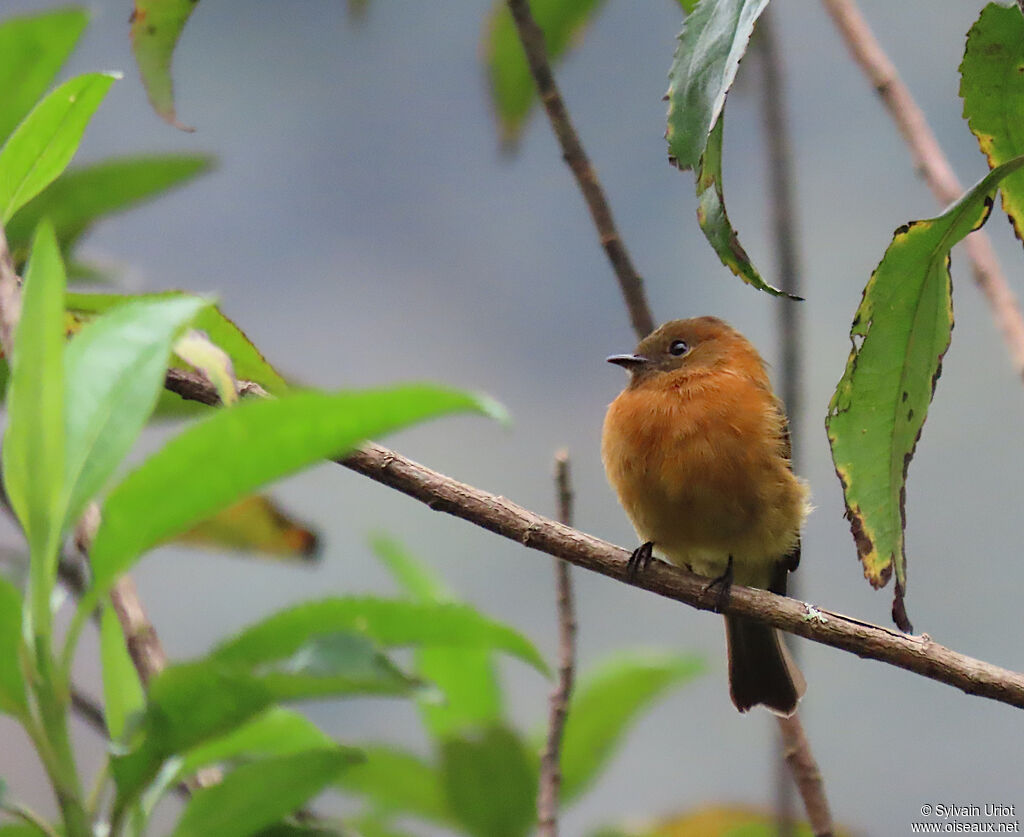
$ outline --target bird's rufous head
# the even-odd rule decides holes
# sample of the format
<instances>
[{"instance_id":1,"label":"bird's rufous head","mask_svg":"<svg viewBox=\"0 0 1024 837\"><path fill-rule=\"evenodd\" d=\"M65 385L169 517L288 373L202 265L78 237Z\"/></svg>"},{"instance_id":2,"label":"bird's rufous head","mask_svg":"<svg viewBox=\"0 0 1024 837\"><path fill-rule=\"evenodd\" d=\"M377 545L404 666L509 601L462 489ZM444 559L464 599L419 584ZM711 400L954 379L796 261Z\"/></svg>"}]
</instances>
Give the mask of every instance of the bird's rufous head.
<instances>
[{"instance_id":1,"label":"bird's rufous head","mask_svg":"<svg viewBox=\"0 0 1024 837\"><path fill-rule=\"evenodd\" d=\"M722 320L711 316L669 321L640 341L633 354L613 355L607 358L608 362L625 367L631 374L630 385L635 387L667 375L674 377L725 367L760 377L764 376L764 364L753 345L740 333Z\"/></svg>"}]
</instances>

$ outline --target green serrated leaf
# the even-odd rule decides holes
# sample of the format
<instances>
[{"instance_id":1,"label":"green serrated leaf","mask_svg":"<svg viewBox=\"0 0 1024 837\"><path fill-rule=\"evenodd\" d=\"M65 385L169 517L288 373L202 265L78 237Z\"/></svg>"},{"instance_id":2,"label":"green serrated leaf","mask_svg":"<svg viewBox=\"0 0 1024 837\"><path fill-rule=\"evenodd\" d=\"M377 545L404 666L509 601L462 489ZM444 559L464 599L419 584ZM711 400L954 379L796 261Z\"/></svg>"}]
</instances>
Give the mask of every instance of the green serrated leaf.
<instances>
[{"instance_id":1,"label":"green serrated leaf","mask_svg":"<svg viewBox=\"0 0 1024 837\"><path fill-rule=\"evenodd\" d=\"M385 746L362 746L364 760L340 776L337 782L338 787L361 798L372 805L377 812L390 816L412 816L441 825L452 825L452 817L447 807L444 789L438 769L413 754Z\"/></svg>"},{"instance_id":2,"label":"green serrated leaf","mask_svg":"<svg viewBox=\"0 0 1024 837\"><path fill-rule=\"evenodd\" d=\"M409 386L386 390L335 393L305 392L289 394L277 400L250 400L194 424L164 446L114 488L104 505L103 520L92 546L93 587L79 608L88 607L143 553L265 484L330 456L340 456L361 441L435 416L458 411L480 411L479 401L462 393L426 386Z\"/></svg>"},{"instance_id":3,"label":"green serrated leaf","mask_svg":"<svg viewBox=\"0 0 1024 837\"><path fill-rule=\"evenodd\" d=\"M408 646L446 646L495 649L507 652L532 665L543 673L547 672L546 664L537 650L522 634L507 626L489 619L468 605L423 603L367 597L341 597L297 605L285 610L243 631L217 648L212 655L224 663L253 665L265 660L286 656L318 634L340 631L356 631L385 647Z\"/></svg>"},{"instance_id":4,"label":"green serrated leaf","mask_svg":"<svg viewBox=\"0 0 1024 837\"><path fill-rule=\"evenodd\" d=\"M491 100L497 116L503 145L512 146L517 142L536 98L536 89L514 21L505 2L495 2L487 19L483 50L487 66ZM532 0L530 7L531 13L544 34L549 59L553 65L574 45L580 41L584 29L597 15L603 0Z\"/></svg>"},{"instance_id":5,"label":"green serrated leaf","mask_svg":"<svg viewBox=\"0 0 1024 837\"><path fill-rule=\"evenodd\" d=\"M135 302L121 306L86 324L67 345L64 358L66 377L65 393L66 477L67 517L73 522L86 503L99 492L130 449L148 420L162 389L172 343L181 331L208 302L196 297L181 296L157 300Z\"/></svg>"},{"instance_id":6,"label":"green serrated leaf","mask_svg":"<svg viewBox=\"0 0 1024 837\"><path fill-rule=\"evenodd\" d=\"M571 699L563 737L561 760L563 801L568 802L577 798L590 786L604 768L631 723L656 700L672 688L685 684L704 671L704 662L696 656L653 652L619 653L582 678Z\"/></svg>"},{"instance_id":7,"label":"green serrated leaf","mask_svg":"<svg viewBox=\"0 0 1024 837\"><path fill-rule=\"evenodd\" d=\"M441 771L450 810L466 832L474 837L523 837L530 832L535 820L535 799L538 774L537 760L516 733L506 727L494 726L477 735L469 735L445 739L441 749Z\"/></svg>"},{"instance_id":8,"label":"green serrated leaf","mask_svg":"<svg viewBox=\"0 0 1024 837\"><path fill-rule=\"evenodd\" d=\"M852 348L845 371L830 402L826 424L836 471L842 481L848 517L866 577L876 587L884 586L895 571L896 587L893 615L901 629L910 630L903 603L906 584L904 493L907 471L919 437L950 340L953 319L949 257L951 247L984 222L991 208L991 194L1003 178L1024 167L1024 156L996 168L940 216L900 227L867 285L851 329Z\"/></svg>"},{"instance_id":9,"label":"green serrated leaf","mask_svg":"<svg viewBox=\"0 0 1024 837\"><path fill-rule=\"evenodd\" d=\"M721 0L698 4L685 22L669 75L667 138L670 158L681 170L695 170L698 201L698 221L703 232L723 263L747 284L774 295L787 295L765 282L742 247L725 211L722 170L722 141L724 105L757 20L768 0Z\"/></svg>"},{"instance_id":10,"label":"green serrated leaf","mask_svg":"<svg viewBox=\"0 0 1024 837\"><path fill-rule=\"evenodd\" d=\"M238 767L216 785L197 791L186 806L171 837L249 837L260 829L269 826L294 811L332 782L358 759L349 749L331 748L266 759Z\"/></svg>"},{"instance_id":11,"label":"green serrated leaf","mask_svg":"<svg viewBox=\"0 0 1024 837\"><path fill-rule=\"evenodd\" d=\"M1024 153L1024 127L1020 115L1024 109L1024 74L1020 71L1024 63L1024 17L1019 8L991 3L983 9L979 18L969 32L963 61L960 66L961 79L960 94L964 101L964 115L992 169ZM1024 172L1005 177L1000 186L1003 209L1010 218L1018 238L1024 240Z\"/></svg>"},{"instance_id":12,"label":"green serrated leaf","mask_svg":"<svg viewBox=\"0 0 1024 837\"><path fill-rule=\"evenodd\" d=\"M22 613L23 605L21 593L5 576L0 575L0 711L20 718L27 716L28 708L25 686L20 664L22 643Z\"/></svg>"},{"instance_id":13,"label":"green serrated leaf","mask_svg":"<svg viewBox=\"0 0 1024 837\"><path fill-rule=\"evenodd\" d=\"M203 155L164 154L119 158L69 169L16 213L6 228L9 246L16 263L23 261L31 232L42 217L49 217L54 224L62 250L66 254L89 228L102 218L125 210L178 186L209 170L213 159Z\"/></svg>"},{"instance_id":14,"label":"green serrated leaf","mask_svg":"<svg viewBox=\"0 0 1024 837\"><path fill-rule=\"evenodd\" d=\"M130 31L133 51L147 95L154 109L164 120L181 130L193 130L177 121L173 93L173 85L170 73L174 50L183 29L198 0L135 0Z\"/></svg>"},{"instance_id":15,"label":"green serrated leaf","mask_svg":"<svg viewBox=\"0 0 1024 837\"><path fill-rule=\"evenodd\" d=\"M15 127L44 93L73 49L88 21L88 16L84 10L76 8L64 8L33 15L13 17L0 24L0 90L5 91L0 101L0 140L7 138Z\"/></svg>"},{"instance_id":16,"label":"green serrated leaf","mask_svg":"<svg viewBox=\"0 0 1024 837\"><path fill-rule=\"evenodd\" d=\"M37 105L7 140L0 152L0 221L6 224L15 212L40 192L62 173L74 155L88 122L118 75L105 73L95 73L75 77L56 89Z\"/></svg>"},{"instance_id":17,"label":"green serrated leaf","mask_svg":"<svg viewBox=\"0 0 1024 837\"><path fill-rule=\"evenodd\" d=\"M145 706L145 695L138 675L127 649L123 632L112 606L108 605L103 609L100 628L100 657L102 665L102 674L104 701L104 713L108 732L112 741L122 741L128 726L128 720L134 714L142 712Z\"/></svg>"},{"instance_id":18,"label":"green serrated leaf","mask_svg":"<svg viewBox=\"0 0 1024 837\"><path fill-rule=\"evenodd\" d=\"M242 330L216 306L209 306L199 312L193 322L194 327L204 332L215 344L228 353L238 379L255 382L272 395L282 396L289 388L283 377L267 361ZM133 301L157 300L183 296L182 292L173 291L152 294L134 295L87 293L68 293L66 299L66 304L69 311L86 318Z\"/></svg>"}]
</instances>

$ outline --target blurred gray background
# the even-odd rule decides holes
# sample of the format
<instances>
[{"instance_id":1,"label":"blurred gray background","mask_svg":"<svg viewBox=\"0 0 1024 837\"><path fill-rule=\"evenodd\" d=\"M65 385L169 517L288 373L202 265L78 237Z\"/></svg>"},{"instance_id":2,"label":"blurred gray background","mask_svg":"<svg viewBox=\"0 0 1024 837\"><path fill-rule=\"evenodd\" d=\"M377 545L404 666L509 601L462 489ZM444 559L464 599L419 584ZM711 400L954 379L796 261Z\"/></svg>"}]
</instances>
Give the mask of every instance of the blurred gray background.
<instances>
[{"instance_id":1,"label":"blurred gray background","mask_svg":"<svg viewBox=\"0 0 1024 837\"><path fill-rule=\"evenodd\" d=\"M563 445L571 451L579 528L627 546L635 539L603 476L598 454L602 416L624 379L604 358L635 343L615 282L544 115L535 112L516 158L500 155L478 46L488 2L374 3L357 25L339 0L200 3L177 51L174 73L180 119L198 130L186 135L162 123L148 107L128 48L128 1L92 0L93 21L66 72L124 70L88 131L78 160L165 149L214 153L217 171L161 200L102 224L85 243L82 255L117 268L130 290L187 289L218 294L224 309L282 371L332 389L427 379L487 392L506 404L515 419L510 431L480 418L447 419L386 440L399 451L446 473L545 513L553 513L552 454ZM898 225L939 211L878 101L816 2L773 3L786 61L805 275L806 379L802 470L815 495L799 577L803 599L863 619L888 625L891 589L874 593L861 577L823 427L826 405L849 353L848 328L865 283ZM907 484L908 611L917 629L960 651L1017 670L1024 669L1019 596L1024 580L1019 541L1024 393L961 255L953 258L957 329ZM484 611L519 626L549 655L555 650L551 560L443 515L336 466L322 466L275 487L275 496L323 530L323 562L310 570L168 547L149 555L134 573L151 616L173 658L201 654L223 635L285 604L330 593L394 590L366 544L371 530L391 532ZM675 2L609 2L557 75L572 116L601 177L659 320L714 313L739 326L774 362L778 301L742 285L720 265L695 226L693 179L666 164L663 92L681 17ZM847 653L800 642L809 689L801 709L838 822L865 834L908 833L923 803L1024 805L1020 768L1024 726L1015 710ZM775 723L765 712L738 715L727 698L721 620L577 570L581 666L623 646L673 647L704 654L712 671L658 705L635 729L599 784L565 818L565 834L578 834L606 820L679 811L709 802L771 804ZM957 67L981 3L865 0L863 10L917 97L965 184L988 170L960 114ZM754 61L746 59L726 110L725 189L730 213L753 260L774 280L764 201L766 180ZM309 705L310 716L345 743L385 739L426 746L410 702L377 700ZM0 721L0 772L31 804L51 806L31 749L5 718ZM511 714L522 727L536 727L545 716L549 685L519 663L503 664ZM1020 247L998 213L989 225L1015 292L1022 294ZM50 8L45 0L6 0L5 14ZM84 684L98 689L89 643L79 667ZM95 736L80 728L88 768L98 757Z\"/></svg>"}]
</instances>

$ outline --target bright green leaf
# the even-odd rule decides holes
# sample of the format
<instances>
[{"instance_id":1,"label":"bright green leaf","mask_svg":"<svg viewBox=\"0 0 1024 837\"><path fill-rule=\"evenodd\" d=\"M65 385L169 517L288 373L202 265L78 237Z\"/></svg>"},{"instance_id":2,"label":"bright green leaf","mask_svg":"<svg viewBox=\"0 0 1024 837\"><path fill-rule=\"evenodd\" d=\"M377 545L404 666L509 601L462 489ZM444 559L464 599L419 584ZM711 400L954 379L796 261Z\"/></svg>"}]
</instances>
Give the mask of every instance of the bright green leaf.
<instances>
[{"instance_id":1,"label":"bright green leaf","mask_svg":"<svg viewBox=\"0 0 1024 837\"><path fill-rule=\"evenodd\" d=\"M465 830L474 837L523 837L530 832L535 820L535 800L538 774L537 757L526 749L523 741L512 731L496 725L477 735L446 739L441 750L442 776L450 810Z\"/></svg>"},{"instance_id":2,"label":"bright green leaf","mask_svg":"<svg viewBox=\"0 0 1024 837\"><path fill-rule=\"evenodd\" d=\"M906 586L906 559L903 535L906 476L950 339L953 320L949 266L949 249L984 222L991 208L991 196L1001 179L1024 167L1022 156L993 170L944 213L932 219L912 222L898 229L883 258L868 283L851 328L852 349L844 373L831 400L826 424L836 471L842 481L848 517L866 577L876 587L884 586L895 569L896 581L893 616L900 628L910 630L903 603Z\"/></svg>"},{"instance_id":3,"label":"bright green leaf","mask_svg":"<svg viewBox=\"0 0 1024 837\"><path fill-rule=\"evenodd\" d=\"M0 220L5 225L18 209L34 197L63 172L77 149L87 124L117 76L113 74L95 73L76 77L61 85L38 104L8 139L0 151Z\"/></svg>"},{"instance_id":4,"label":"bright green leaf","mask_svg":"<svg viewBox=\"0 0 1024 837\"><path fill-rule=\"evenodd\" d=\"M512 145L518 140L527 117L536 99L536 89L514 21L505 2L495 2L488 19L483 50L486 58L491 98L499 123L502 143L507 146ZM554 64L574 45L581 40L584 28L596 15L603 0L531 0L530 9L535 20L544 33L549 60Z\"/></svg>"},{"instance_id":5,"label":"bright green leaf","mask_svg":"<svg viewBox=\"0 0 1024 837\"><path fill-rule=\"evenodd\" d=\"M47 633L49 599L56 577L56 554L61 535L65 445L63 407L64 374L63 363L63 312L64 272L52 226L44 222L37 232L23 289L21 317L16 330L13 363L7 397L8 421L2 449L3 483L12 506L26 534L31 552L29 611L36 629Z\"/></svg>"},{"instance_id":6,"label":"bright green leaf","mask_svg":"<svg viewBox=\"0 0 1024 837\"><path fill-rule=\"evenodd\" d=\"M20 591L4 576L0 574L0 712L22 717L26 716L28 708L24 681L20 665L22 641L22 597Z\"/></svg>"},{"instance_id":7,"label":"bright green leaf","mask_svg":"<svg viewBox=\"0 0 1024 837\"><path fill-rule=\"evenodd\" d=\"M434 737L441 738L473 728L488 726L502 719L502 697L495 670L493 654L487 650L429 647L417 649L415 658L417 673L442 694L442 700L431 694L421 696L418 701L424 724ZM442 603L456 600L441 580L422 563L416 560L395 540L380 534L373 538L371 546L402 587L415 598L423 602Z\"/></svg>"},{"instance_id":8,"label":"bright green leaf","mask_svg":"<svg viewBox=\"0 0 1024 837\"><path fill-rule=\"evenodd\" d=\"M662 653L632 652L617 655L581 679L571 699L563 739L561 759L562 781L562 797L567 802L576 798L593 782L604 768L629 726L647 708L670 689L687 683L704 670L703 662L695 656Z\"/></svg>"},{"instance_id":9,"label":"bright green leaf","mask_svg":"<svg viewBox=\"0 0 1024 837\"><path fill-rule=\"evenodd\" d=\"M198 0L136 0L131 17L131 33L132 46L142 81L154 110L167 122L183 130L192 130L177 121L173 95L173 85L170 73L173 53L181 33Z\"/></svg>"},{"instance_id":10,"label":"bright green leaf","mask_svg":"<svg viewBox=\"0 0 1024 837\"><path fill-rule=\"evenodd\" d=\"M228 353L238 379L255 382L272 395L283 395L289 388L284 379L266 360L241 329L215 306L210 306L200 311L193 322L195 328L203 331L215 344ZM179 291L133 296L113 294L73 293L67 295L66 302L68 310L84 317L101 313L129 301L165 299L182 295Z\"/></svg>"},{"instance_id":11,"label":"bright green leaf","mask_svg":"<svg viewBox=\"0 0 1024 837\"><path fill-rule=\"evenodd\" d=\"M964 101L964 115L992 169L1024 152L1024 126L1019 115L1024 111L1024 74L1020 71L1024 63L1024 17L1018 7L989 3L969 32L963 61L960 67L961 77L960 94ZM1003 208L1010 218L1018 237L1024 240L1024 171L1004 178L1000 186Z\"/></svg>"},{"instance_id":12,"label":"bright green leaf","mask_svg":"<svg viewBox=\"0 0 1024 837\"><path fill-rule=\"evenodd\" d=\"M448 810L440 774L436 768L413 754L384 746L363 746L364 760L340 776L337 782L337 786L371 803L374 809L382 814L398 816L412 816L442 825L451 825L452 817Z\"/></svg>"},{"instance_id":13,"label":"bright green leaf","mask_svg":"<svg viewBox=\"0 0 1024 837\"><path fill-rule=\"evenodd\" d=\"M0 825L0 837L49 837L42 829L30 824L23 823L21 824L10 824Z\"/></svg>"},{"instance_id":14,"label":"bright green leaf","mask_svg":"<svg viewBox=\"0 0 1024 837\"><path fill-rule=\"evenodd\" d=\"M9 245L16 262L22 262L31 232L42 217L49 217L54 224L62 249L65 254L90 227L103 217L122 211L169 190L209 170L212 164L212 158L200 155L165 154L119 158L69 169L13 216L6 228Z\"/></svg>"},{"instance_id":15,"label":"bright green leaf","mask_svg":"<svg viewBox=\"0 0 1024 837\"><path fill-rule=\"evenodd\" d=\"M249 837L259 829L271 825L300 807L334 780L358 759L351 750L333 748L312 751L262 760L236 768L218 784L198 791L187 804L172 837Z\"/></svg>"},{"instance_id":16,"label":"bright green leaf","mask_svg":"<svg viewBox=\"0 0 1024 837\"><path fill-rule=\"evenodd\" d=\"M725 211L722 181L722 118L727 93L732 85L757 19L769 0L721 0L699 3L685 21L669 75L667 138L670 158L682 171L692 169L696 172L699 225L724 264L746 283L774 295L785 294L764 281L742 247Z\"/></svg>"},{"instance_id":17,"label":"bright green leaf","mask_svg":"<svg viewBox=\"0 0 1024 837\"><path fill-rule=\"evenodd\" d=\"M5 93L0 99L0 140L5 139L45 92L63 63L72 51L88 21L88 16L84 10L76 8L64 8L33 15L13 17L0 24L0 89Z\"/></svg>"},{"instance_id":18,"label":"bright green leaf","mask_svg":"<svg viewBox=\"0 0 1024 837\"><path fill-rule=\"evenodd\" d=\"M68 520L75 520L85 504L100 491L133 445L149 417L162 390L172 343L178 334L207 302L201 298L182 296L123 305L86 324L65 348L65 422L67 446L66 489Z\"/></svg>"},{"instance_id":19,"label":"bright green leaf","mask_svg":"<svg viewBox=\"0 0 1024 837\"><path fill-rule=\"evenodd\" d=\"M407 646L448 646L506 651L546 674L546 664L536 648L516 630L487 618L468 605L422 603L366 597L340 597L299 605L282 611L243 631L217 648L212 656L225 663L253 665L268 659L277 659L292 653L316 635L340 631L359 632L384 647Z\"/></svg>"},{"instance_id":20,"label":"bright green leaf","mask_svg":"<svg viewBox=\"0 0 1024 837\"><path fill-rule=\"evenodd\" d=\"M265 484L330 456L340 456L365 439L445 413L484 409L479 400L453 391L424 386L409 386L386 390L336 393L305 392L290 394L278 400L249 400L192 425L127 476L111 493L104 506L103 519L90 554L94 575L93 598L101 594L143 553ZM80 607L92 605L87 596Z\"/></svg>"},{"instance_id":21,"label":"bright green leaf","mask_svg":"<svg viewBox=\"0 0 1024 837\"><path fill-rule=\"evenodd\" d=\"M145 704L145 695L138 675L127 649L122 628L113 607L108 604L103 610L100 628L100 654L102 669L105 720L111 741L122 741L128 726L128 721L132 715L143 711Z\"/></svg>"}]
</instances>

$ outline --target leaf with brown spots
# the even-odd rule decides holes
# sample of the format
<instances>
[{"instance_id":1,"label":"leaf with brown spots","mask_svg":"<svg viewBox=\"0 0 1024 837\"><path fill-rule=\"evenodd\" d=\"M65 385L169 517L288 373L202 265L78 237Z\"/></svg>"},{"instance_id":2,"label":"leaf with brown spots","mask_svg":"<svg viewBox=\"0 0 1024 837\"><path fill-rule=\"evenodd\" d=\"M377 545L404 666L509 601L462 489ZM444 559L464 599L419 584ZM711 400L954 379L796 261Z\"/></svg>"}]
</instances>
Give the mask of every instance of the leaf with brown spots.
<instances>
[{"instance_id":1,"label":"leaf with brown spots","mask_svg":"<svg viewBox=\"0 0 1024 837\"><path fill-rule=\"evenodd\" d=\"M167 122L184 131L195 130L178 121L174 102L173 85L170 73L173 53L181 33L198 0L136 0L131 17L131 36L133 52L149 99L155 111Z\"/></svg>"},{"instance_id":2,"label":"leaf with brown spots","mask_svg":"<svg viewBox=\"0 0 1024 837\"><path fill-rule=\"evenodd\" d=\"M835 467L843 486L848 518L866 578L880 589L895 572L896 584L893 617L900 629L911 631L903 600L906 588L905 521L905 488L907 471L929 407L953 325L949 251L960 240L984 223L991 209L992 194L1002 179L1024 167L1024 157L1018 157L992 171L939 217L913 222L898 229L882 260L866 287L850 332L852 347L845 371L832 398L826 423Z\"/></svg>"}]
</instances>

